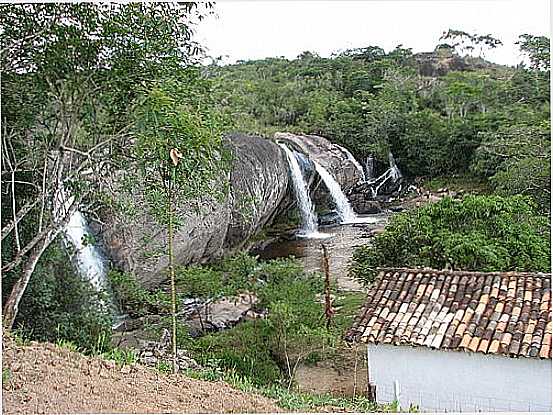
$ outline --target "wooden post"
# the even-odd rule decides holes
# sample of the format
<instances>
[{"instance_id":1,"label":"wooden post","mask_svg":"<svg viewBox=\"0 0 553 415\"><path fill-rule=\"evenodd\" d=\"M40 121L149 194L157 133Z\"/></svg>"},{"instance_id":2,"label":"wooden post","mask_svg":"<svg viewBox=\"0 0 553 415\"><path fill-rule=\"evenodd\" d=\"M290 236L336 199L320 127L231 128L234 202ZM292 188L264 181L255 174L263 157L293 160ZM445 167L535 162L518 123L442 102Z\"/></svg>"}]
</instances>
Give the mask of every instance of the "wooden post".
<instances>
[{"instance_id":1,"label":"wooden post","mask_svg":"<svg viewBox=\"0 0 553 415\"><path fill-rule=\"evenodd\" d=\"M332 316L334 312L332 306L330 290L330 277L329 262L327 250L326 246L322 243L321 245L323 253L323 268L325 276L325 310L326 326L327 330L330 328L332 320Z\"/></svg>"}]
</instances>

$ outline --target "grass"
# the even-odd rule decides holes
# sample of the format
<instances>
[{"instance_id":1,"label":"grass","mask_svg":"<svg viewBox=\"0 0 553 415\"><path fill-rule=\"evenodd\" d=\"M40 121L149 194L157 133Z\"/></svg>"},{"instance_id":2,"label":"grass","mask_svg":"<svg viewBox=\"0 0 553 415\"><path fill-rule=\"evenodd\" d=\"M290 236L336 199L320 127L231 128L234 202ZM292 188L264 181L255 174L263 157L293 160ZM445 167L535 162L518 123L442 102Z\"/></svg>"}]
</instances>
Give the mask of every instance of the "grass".
<instances>
[{"instance_id":1,"label":"grass","mask_svg":"<svg viewBox=\"0 0 553 415\"><path fill-rule=\"evenodd\" d=\"M79 350L75 343L71 341L63 339L59 339L55 342L56 346L73 352L78 352Z\"/></svg>"},{"instance_id":2,"label":"grass","mask_svg":"<svg viewBox=\"0 0 553 415\"><path fill-rule=\"evenodd\" d=\"M132 350L123 349L119 348L114 348L99 355L106 360L110 360L114 361L118 366L122 366L135 364L138 360L136 353Z\"/></svg>"},{"instance_id":3,"label":"grass","mask_svg":"<svg viewBox=\"0 0 553 415\"><path fill-rule=\"evenodd\" d=\"M2 371L2 384L5 385L10 381L11 377L11 372L9 368L3 368Z\"/></svg>"},{"instance_id":4,"label":"grass","mask_svg":"<svg viewBox=\"0 0 553 415\"><path fill-rule=\"evenodd\" d=\"M237 389L247 393L255 393L276 400L277 405L286 410L293 411L316 412L324 408L328 409L345 410L351 412L398 412L398 407L397 403L387 404L378 404L370 401L366 398L361 396L351 397L338 397L327 394L316 394L304 393L292 390L277 384L266 386L260 386L255 384L250 378L241 376L233 371L221 372L208 369L199 371L195 370L190 370L185 373L190 377L208 381L224 381Z\"/></svg>"}]
</instances>

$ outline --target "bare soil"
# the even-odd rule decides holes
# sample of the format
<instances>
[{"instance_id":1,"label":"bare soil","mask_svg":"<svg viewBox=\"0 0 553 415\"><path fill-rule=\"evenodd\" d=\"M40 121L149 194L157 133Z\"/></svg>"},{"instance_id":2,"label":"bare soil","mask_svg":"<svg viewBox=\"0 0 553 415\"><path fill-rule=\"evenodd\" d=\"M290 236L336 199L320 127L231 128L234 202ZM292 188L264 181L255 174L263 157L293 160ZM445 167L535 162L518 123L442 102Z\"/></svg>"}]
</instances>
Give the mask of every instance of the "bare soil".
<instances>
[{"instance_id":1,"label":"bare soil","mask_svg":"<svg viewBox=\"0 0 553 415\"><path fill-rule=\"evenodd\" d=\"M180 374L163 374L139 365L118 366L114 362L86 356L46 343L33 342L27 346L17 346L12 339L3 338L3 369L9 369L9 380L3 384L3 414L94 413L264 413L283 412L272 400L258 395L241 392L222 382L210 382L192 379Z\"/></svg>"}]
</instances>

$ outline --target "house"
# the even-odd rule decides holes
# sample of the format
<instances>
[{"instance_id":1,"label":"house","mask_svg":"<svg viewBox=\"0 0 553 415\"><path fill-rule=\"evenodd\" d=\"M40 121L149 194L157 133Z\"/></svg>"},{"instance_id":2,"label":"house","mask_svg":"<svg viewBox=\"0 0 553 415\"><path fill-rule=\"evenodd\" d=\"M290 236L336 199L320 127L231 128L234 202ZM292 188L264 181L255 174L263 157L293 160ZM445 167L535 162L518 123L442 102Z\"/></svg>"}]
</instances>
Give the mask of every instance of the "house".
<instances>
[{"instance_id":1,"label":"house","mask_svg":"<svg viewBox=\"0 0 553 415\"><path fill-rule=\"evenodd\" d=\"M346 335L347 342L366 343L370 382L376 386L376 400L383 403L398 400L403 409L415 404L422 411L551 411L551 345L552 341L551 276L539 273L493 273L381 268L368 292L367 300Z\"/></svg>"}]
</instances>

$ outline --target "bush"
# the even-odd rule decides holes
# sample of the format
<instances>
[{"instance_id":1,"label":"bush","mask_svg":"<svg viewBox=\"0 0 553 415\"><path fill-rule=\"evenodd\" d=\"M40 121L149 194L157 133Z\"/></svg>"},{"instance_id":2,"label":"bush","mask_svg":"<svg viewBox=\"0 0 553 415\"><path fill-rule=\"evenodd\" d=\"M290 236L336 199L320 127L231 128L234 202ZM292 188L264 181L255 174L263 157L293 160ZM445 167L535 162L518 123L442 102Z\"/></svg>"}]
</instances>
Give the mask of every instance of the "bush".
<instances>
[{"instance_id":1,"label":"bush","mask_svg":"<svg viewBox=\"0 0 553 415\"><path fill-rule=\"evenodd\" d=\"M244 291L250 291L258 297L257 309L268 311L268 318L244 322L230 329L220 332L207 334L197 339L190 338L185 327L178 330L178 344L189 351L199 363L213 371L244 377L257 386L279 384L284 381L289 381L289 372L293 369L287 366L286 361L306 358L312 352L329 345L332 340L341 336L342 324L336 325L330 334L324 326L323 305L315 299L323 290L323 282L319 275L305 273L300 262L292 259L279 259L261 262L246 253L240 253L215 264L200 266L180 267L178 271L178 290L180 296L193 296L212 299L223 296L231 296Z\"/></svg>"},{"instance_id":2,"label":"bush","mask_svg":"<svg viewBox=\"0 0 553 415\"><path fill-rule=\"evenodd\" d=\"M524 270L549 272L551 264L550 259L550 224L548 218L537 215L535 203L531 199L521 196L506 197L494 196L468 196L461 201L445 198L436 203L393 217L385 232L374 238L373 243L357 249L354 254L349 273L369 284L375 276L375 267L410 267L423 266L438 269L449 267L459 270L496 271Z\"/></svg>"},{"instance_id":3,"label":"bush","mask_svg":"<svg viewBox=\"0 0 553 415\"><path fill-rule=\"evenodd\" d=\"M64 342L73 344L75 348L84 352L102 351L108 347L110 341L112 319L110 315L103 311L100 302L102 296L87 282L77 274L60 238L49 247L41 258L22 298L18 315L15 324L15 328L18 334L25 338L39 341ZM4 282L4 290L9 292L10 274Z\"/></svg>"},{"instance_id":4,"label":"bush","mask_svg":"<svg viewBox=\"0 0 553 415\"><path fill-rule=\"evenodd\" d=\"M139 317L150 313L161 314L168 314L171 306L170 300L170 296L166 293L160 290L150 291L141 286L133 275L116 270L109 271L108 277L118 300L119 300L122 311L133 317Z\"/></svg>"}]
</instances>

